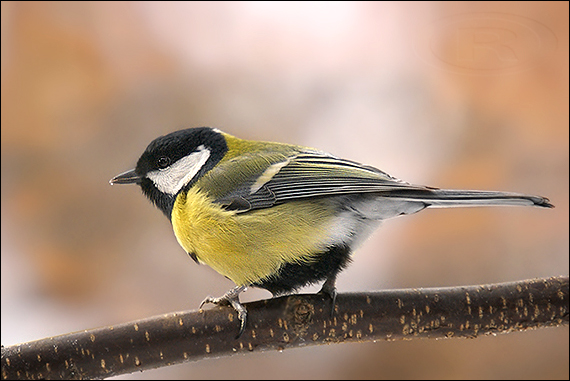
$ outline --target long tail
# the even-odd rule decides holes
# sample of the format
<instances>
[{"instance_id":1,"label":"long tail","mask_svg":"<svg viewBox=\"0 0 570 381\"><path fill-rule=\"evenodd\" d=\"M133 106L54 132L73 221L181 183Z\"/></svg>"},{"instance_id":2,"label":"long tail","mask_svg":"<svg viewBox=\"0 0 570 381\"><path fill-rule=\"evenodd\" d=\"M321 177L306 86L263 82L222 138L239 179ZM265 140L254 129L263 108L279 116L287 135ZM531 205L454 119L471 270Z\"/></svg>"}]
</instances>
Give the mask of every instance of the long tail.
<instances>
[{"instance_id":1,"label":"long tail","mask_svg":"<svg viewBox=\"0 0 570 381\"><path fill-rule=\"evenodd\" d=\"M394 197L411 201L422 202L428 207L456 207L479 206L534 206L550 208L554 207L547 198L543 197L516 193L492 191L464 190L448 190L432 188L427 188L423 189L406 189L390 192L390 197Z\"/></svg>"}]
</instances>

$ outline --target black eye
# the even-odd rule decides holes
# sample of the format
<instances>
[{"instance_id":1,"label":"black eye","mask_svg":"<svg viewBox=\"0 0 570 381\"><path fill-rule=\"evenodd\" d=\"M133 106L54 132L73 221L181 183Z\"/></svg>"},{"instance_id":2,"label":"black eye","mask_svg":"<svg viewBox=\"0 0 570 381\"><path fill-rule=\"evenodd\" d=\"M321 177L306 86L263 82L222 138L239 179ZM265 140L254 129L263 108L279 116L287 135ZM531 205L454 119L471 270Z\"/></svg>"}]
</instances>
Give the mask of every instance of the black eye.
<instances>
[{"instance_id":1,"label":"black eye","mask_svg":"<svg viewBox=\"0 0 570 381\"><path fill-rule=\"evenodd\" d=\"M168 157L160 157L157 161L157 165L159 169L163 169L169 166L170 164L170 158Z\"/></svg>"}]
</instances>

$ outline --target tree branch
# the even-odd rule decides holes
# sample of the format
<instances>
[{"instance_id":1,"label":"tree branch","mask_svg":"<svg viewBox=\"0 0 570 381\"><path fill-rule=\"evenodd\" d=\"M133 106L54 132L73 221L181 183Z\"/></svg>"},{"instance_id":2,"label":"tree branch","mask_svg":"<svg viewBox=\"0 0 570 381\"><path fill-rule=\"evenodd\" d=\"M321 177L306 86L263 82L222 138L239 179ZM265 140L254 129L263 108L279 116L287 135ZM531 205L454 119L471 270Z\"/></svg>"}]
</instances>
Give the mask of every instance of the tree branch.
<instances>
[{"instance_id":1,"label":"tree branch","mask_svg":"<svg viewBox=\"0 0 570 381\"><path fill-rule=\"evenodd\" d=\"M1 361L3 379L96 379L184 362L253 351L280 350L302 346L344 342L355 342L425 338L473 338L483 334L492 334L569 324L569 277L555 277L498 284L445 288L390 290L367 293L338 294L334 314L331 319L331 299L319 294L293 295L244 304L249 312L246 332L238 339L234 339L240 327L236 312L229 307L216 307L208 310L173 313L118 325L83 331L2 348Z\"/></svg>"}]
</instances>

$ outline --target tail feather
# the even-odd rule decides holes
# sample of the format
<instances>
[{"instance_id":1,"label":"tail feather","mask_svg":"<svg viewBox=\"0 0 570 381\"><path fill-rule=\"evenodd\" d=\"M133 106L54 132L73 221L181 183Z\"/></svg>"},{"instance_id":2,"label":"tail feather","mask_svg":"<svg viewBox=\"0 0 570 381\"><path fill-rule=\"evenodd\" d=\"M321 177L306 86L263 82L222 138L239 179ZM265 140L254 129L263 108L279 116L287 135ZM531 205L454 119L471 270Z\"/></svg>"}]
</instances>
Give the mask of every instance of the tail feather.
<instances>
[{"instance_id":1,"label":"tail feather","mask_svg":"<svg viewBox=\"0 0 570 381\"><path fill-rule=\"evenodd\" d=\"M538 196L507 192L489 191L467 190L449 190L429 188L423 189L408 189L391 192L390 197L394 197L411 201L417 201L425 203L429 207L456 207L479 206L533 206L550 208L554 207L547 198Z\"/></svg>"}]
</instances>

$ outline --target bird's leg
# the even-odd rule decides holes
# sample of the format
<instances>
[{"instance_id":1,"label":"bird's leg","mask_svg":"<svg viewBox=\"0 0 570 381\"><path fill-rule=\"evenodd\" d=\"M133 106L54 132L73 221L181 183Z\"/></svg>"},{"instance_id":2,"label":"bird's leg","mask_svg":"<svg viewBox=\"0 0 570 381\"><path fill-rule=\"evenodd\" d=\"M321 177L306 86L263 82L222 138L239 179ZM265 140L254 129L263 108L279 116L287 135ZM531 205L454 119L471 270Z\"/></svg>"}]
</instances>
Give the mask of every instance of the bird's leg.
<instances>
[{"instance_id":1,"label":"bird's leg","mask_svg":"<svg viewBox=\"0 0 570 381\"><path fill-rule=\"evenodd\" d=\"M202 309L203 305L207 303L210 303L218 305L229 305L237 311L240 322L240 329L236 339L240 337L243 333L245 329L247 317L247 311L245 307L240 303L239 298L239 294L245 290L246 290L246 286L236 286L228 291L222 296L217 298L210 296L206 297L202 302L199 308Z\"/></svg>"},{"instance_id":2,"label":"bird's leg","mask_svg":"<svg viewBox=\"0 0 570 381\"><path fill-rule=\"evenodd\" d=\"M331 299L332 301L331 314L331 318L332 318L334 314L337 294L336 285L335 287L336 279L336 274L333 275L328 277L326 281L324 283L319 293L328 295Z\"/></svg>"}]
</instances>

